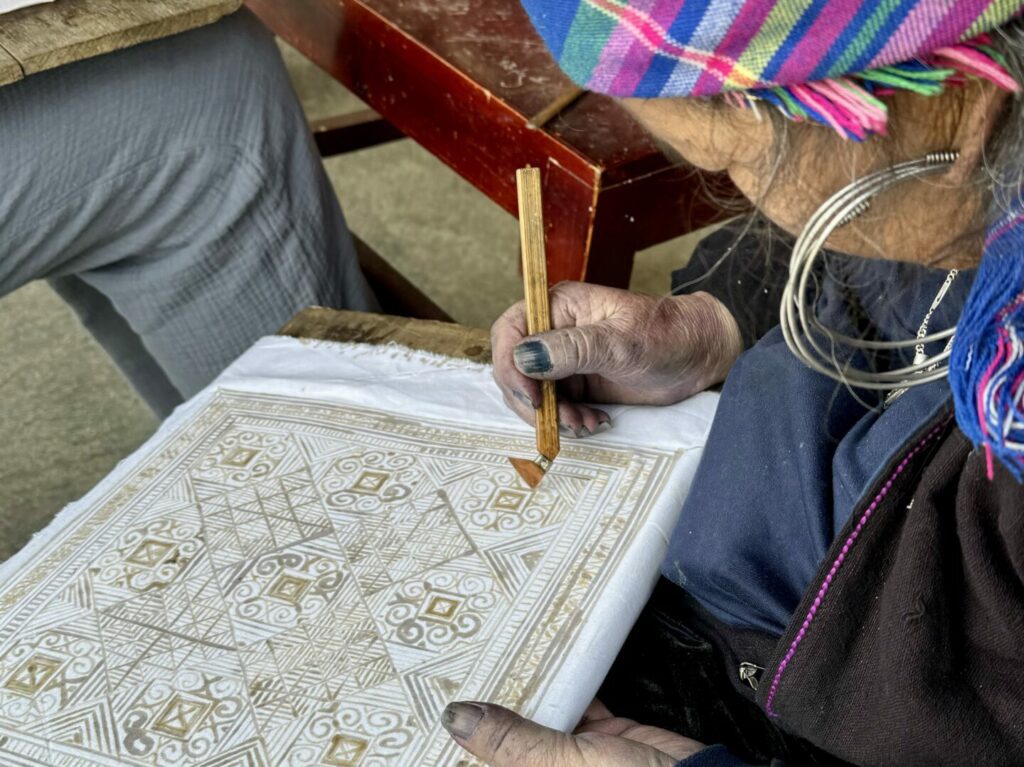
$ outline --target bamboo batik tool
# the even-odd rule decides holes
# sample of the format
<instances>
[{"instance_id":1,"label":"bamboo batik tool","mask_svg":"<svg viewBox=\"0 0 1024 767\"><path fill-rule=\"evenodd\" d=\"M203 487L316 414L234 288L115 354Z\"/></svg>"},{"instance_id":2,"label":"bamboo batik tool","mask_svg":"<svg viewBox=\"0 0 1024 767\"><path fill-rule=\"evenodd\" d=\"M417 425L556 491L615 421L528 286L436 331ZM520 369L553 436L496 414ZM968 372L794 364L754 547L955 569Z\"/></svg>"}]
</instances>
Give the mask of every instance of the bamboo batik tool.
<instances>
[{"instance_id":1,"label":"bamboo batik tool","mask_svg":"<svg viewBox=\"0 0 1024 767\"><path fill-rule=\"evenodd\" d=\"M550 330L551 326L545 255L540 173L538 169L528 167L518 170L516 174L524 283L527 313L527 331L532 335ZM550 380L541 381L541 405L535 412L537 458L533 460L511 457L510 461L523 480L532 488L537 487L560 451L560 445L555 381Z\"/></svg>"}]
</instances>

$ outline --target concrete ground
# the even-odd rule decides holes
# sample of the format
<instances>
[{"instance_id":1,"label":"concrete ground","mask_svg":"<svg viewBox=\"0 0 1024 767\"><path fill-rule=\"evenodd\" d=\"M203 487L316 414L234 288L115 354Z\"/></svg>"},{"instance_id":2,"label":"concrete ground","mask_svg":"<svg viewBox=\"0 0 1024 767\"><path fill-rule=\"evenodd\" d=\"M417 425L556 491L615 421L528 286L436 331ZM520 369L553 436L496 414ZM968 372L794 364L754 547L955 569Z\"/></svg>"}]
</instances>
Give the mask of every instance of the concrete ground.
<instances>
[{"instance_id":1,"label":"concrete ground","mask_svg":"<svg viewBox=\"0 0 1024 767\"><path fill-rule=\"evenodd\" d=\"M81 496L151 434L158 423L70 312L44 283L33 283L0 300L0 403L0 541L0 562L9 556L66 504ZM461 323L487 327L506 306L518 299L522 290L516 267L518 248L516 222L416 144L404 141L328 160L325 164L353 229ZM356 99L292 50L283 52L309 116L335 114L359 104ZM687 260L692 242L686 238L661 245L637 256L633 288L654 294L667 291L669 271Z\"/></svg>"}]
</instances>

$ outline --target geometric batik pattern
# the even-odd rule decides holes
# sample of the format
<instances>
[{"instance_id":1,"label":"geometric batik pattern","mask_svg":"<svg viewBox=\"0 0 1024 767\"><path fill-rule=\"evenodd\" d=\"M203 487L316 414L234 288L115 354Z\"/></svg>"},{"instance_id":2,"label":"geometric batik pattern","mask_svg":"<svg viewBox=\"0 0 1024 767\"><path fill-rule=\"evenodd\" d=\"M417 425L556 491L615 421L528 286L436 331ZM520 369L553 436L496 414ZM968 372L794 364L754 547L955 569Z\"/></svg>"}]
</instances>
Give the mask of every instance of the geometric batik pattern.
<instances>
[{"instance_id":1,"label":"geometric batik pattern","mask_svg":"<svg viewBox=\"0 0 1024 767\"><path fill-rule=\"evenodd\" d=\"M530 452L529 441L482 429L412 419L373 410L222 391L184 426L161 442L108 496L75 515L32 561L24 562L0 588L0 764L58 767L191 765L220 766L320 765L339 767L458 765L465 757L438 725L440 712L451 699L487 699L530 713L559 650L566 647L644 518L676 457L666 452L567 445L542 485L533 491L521 482L506 458Z\"/></svg>"}]
</instances>

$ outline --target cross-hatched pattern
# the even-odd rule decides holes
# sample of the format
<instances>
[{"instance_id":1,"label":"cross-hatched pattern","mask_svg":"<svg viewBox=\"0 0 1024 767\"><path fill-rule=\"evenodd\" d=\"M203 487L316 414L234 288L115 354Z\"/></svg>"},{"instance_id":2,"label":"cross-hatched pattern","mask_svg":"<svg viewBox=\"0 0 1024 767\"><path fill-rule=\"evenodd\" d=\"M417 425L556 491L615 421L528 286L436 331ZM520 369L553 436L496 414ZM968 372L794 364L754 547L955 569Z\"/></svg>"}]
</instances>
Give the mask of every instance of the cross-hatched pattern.
<instances>
[{"instance_id":1,"label":"cross-hatched pattern","mask_svg":"<svg viewBox=\"0 0 1024 767\"><path fill-rule=\"evenodd\" d=\"M41 552L0 585L0 764L252 767L286 764L345 767L455 765L464 757L438 726L440 711L452 698L490 699L529 713L541 693L552 648L565 647L641 524L675 456L657 452L570 446L539 490L529 490L508 466L508 438L485 428L418 421L375 411L274 397L221 392L187 425L150 450L113 492L66 523Z\"/></svg>"}]
</instances>

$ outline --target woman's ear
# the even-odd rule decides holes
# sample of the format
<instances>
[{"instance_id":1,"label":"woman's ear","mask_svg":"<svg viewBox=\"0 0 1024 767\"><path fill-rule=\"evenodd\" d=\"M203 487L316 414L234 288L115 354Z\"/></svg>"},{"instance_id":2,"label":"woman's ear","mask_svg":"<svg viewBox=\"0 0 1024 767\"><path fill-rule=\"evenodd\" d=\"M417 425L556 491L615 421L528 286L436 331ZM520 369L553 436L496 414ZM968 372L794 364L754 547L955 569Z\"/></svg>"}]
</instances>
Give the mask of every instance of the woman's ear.
<instances>
[{"instance_id":1,"label":"woman's ear","mask_svg":"<svg viewBox=\"0 0 1024 767\"><path fill-rule=\"evenodd\" d=\"M964 94L961 120L956 132L954 147L959 151L959 157L945 177L950 181L957 184L967 184L983 162L984 150L1004 108L1009 93L988 81L974 80L969 83Z\"/></svg>"}]
</instances>

